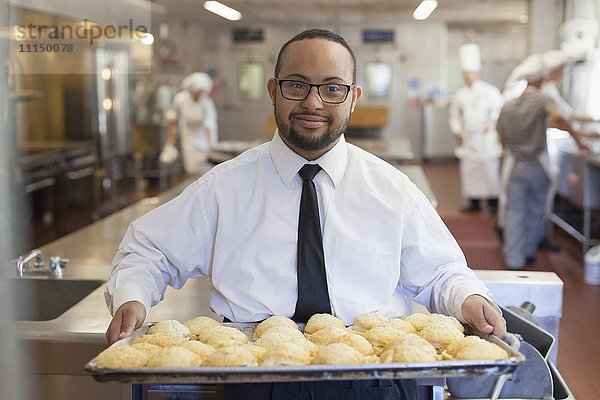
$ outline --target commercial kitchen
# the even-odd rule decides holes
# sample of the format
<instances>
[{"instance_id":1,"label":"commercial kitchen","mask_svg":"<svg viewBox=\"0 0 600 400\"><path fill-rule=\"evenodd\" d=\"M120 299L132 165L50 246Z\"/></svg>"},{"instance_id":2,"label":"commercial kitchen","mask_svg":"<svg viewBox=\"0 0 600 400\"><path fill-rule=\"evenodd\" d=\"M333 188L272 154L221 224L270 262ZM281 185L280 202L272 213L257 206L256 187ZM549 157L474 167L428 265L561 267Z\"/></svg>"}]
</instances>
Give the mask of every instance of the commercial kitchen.
<instances>
[{"instance_id":1,"label":"commercial kitchen","mask_svg":"<svg viewBox=\"0 0 600 400\"><path fill-rule=\"evenodd\" d=\"M224 2L176 0L91 2L67 0L0 0L0 105L3 113L0 122L0 257L4 266L0 278L0 399L152 399L175 398L216 399L216 384L257 380L291 381L319 379L417 378L420 399L490 398L591 400L600 398L600 306L600 2L589 0L279 0L228 0ZM153 373L104 374L89 363L108 346L105 334L112 317L105 303L105 288L118 248L131 222L177 197L183 190L214 167L272 139L277 127L266 83L273 75L280 47L295 34L310 28L328 29L344 37L356 55L356 83L363 90L344 135L346 141L380 157L409 178L423 194L456 239L475 275L484 282L508 323L509 345L523 357L511 364L472 364L449 370L437 366L351 369L305 370L249 376L241 369L181 375L181 370ZM511 74L530 56L560 49L564 58L562 79L556 84L560 94L573 111L572 129L583 134L584 152L564 129L547 128L548 155L555 193L548 206L546 236L550 246L536 251L535 258L520 271L507 268L496 214L487 203L479 211L461 212L468 201L462 194L458 142L452 130L450 108L456 93L466 84L461 49L466 44L477 44L481 80L505 92ZM173 124L174 97L182 91L183 79L199 71L212 79L210 94L217 115L218 139L210 146L201 172L189 173L184 162L183 139ZM202 315L223 321L209 306L211 282L208 277L190 278L182 289L168 287L163 300L149 311L147 323L174 319L183 322ZM168 160L164 153L175 131L176 156ZM428 312L423 306L413 303L412 312Z\"/></svg>"}]
</instances>

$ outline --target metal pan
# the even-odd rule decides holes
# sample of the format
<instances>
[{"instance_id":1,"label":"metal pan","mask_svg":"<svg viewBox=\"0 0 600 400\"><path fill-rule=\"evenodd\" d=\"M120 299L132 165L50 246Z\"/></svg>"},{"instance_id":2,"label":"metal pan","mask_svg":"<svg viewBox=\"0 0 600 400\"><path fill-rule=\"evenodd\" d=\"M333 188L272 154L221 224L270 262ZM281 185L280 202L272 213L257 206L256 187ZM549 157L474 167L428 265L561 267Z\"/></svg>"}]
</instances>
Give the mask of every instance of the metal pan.
<instances>
[{"instance_id":1,"label":"metal pan","mask_svg":"<svg viewBox=\"0 0 600 400\"><path fill-rule=\"evenodd\" d=\"M95 362L95 358L86 364L85 368L98 382L145 383L196 383L200 384L215 383L232 383L334 380L389 379L458 377L481 375L499 375L511 373L521 364L525 362L525 356L517 350L519 341L514 335L509 335L510 344L490 335L479 334L482 338L497 344L508 352L509 358L505 360L493 361L443 361L423 363L397 363L350 365L320 365L298 366L264 367L171 367L151 368L147 367L129 368L110 368L98 367ZM117 342L112 346L127 345L147 331L149 324L137 331L129 338ZM251 337L256 324L226 323L225 325L238 328Z\"/></svg>"}]
</instances>

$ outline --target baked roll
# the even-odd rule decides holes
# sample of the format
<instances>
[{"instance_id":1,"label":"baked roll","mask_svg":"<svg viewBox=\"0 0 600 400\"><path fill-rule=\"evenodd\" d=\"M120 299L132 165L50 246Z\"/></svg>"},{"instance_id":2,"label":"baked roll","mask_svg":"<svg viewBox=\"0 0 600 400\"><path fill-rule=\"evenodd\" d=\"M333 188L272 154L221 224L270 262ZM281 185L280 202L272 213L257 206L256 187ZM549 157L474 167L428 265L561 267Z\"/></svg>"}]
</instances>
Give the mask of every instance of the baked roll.
<instances>
[{"instance_id":1,"label":"baked roll","mask_svg":"<svg viewBox=\"0 0 600 400\"><path fill-rule=\"evenodd\" d=\"M190 331L191 338L197 338L200 332L210 327L217 326L222 326L222 323L217 321L212 318L204 316L200 316L189 320L183 323Z\"/></svg>"},{"instance_id":2,"label":"baked roll","mask_svg":"<svg viewBox=\"0 0 600 400\"><path fill-rule=\"evenodd\" d=\"M291 366L308 365L312 362L310 355L299 346L291 342L287 342L274 346L267 350L262 359L260 366Z\"/></svg>"},{"instance_id":3,"label":"baked roll","mask_svg":"<svg viewBox=\"0 0 600 400\"><path fill-rule=\"evenodd\" d=\"M142 335L133 341L132 344L139 343L150 343L164 348L174 346L184 341L184 339L172 336L168 334L161 332L157 332L159 333Z\"/></svg>"},{"instance_id":4,"label":"baked roll","mask_svg":"<svg viewBox=\"0 0 600 400\"><path fill-rule=\"evenodd\" d=\"M199 356L191 351L179 346L175 346L166 348L157 353L148 361L147 366L150 367L190 367L199 366L202 360Z\"/></svg>"},{"instance_id":5,"label":"baked roll","mask_svg":"<svg viewBox=\"0 0 600 400\"><path fill-rule=\"evenodd\" d=\"M313 358L312 364L346 365L353 364L363 364L365 361L365 357L358 351L346 344L340 343L333 343L323 347Z\"/></svg>"},{"instance_id":6,"label":"baked roll","mask_svg":"<svg viewBox=\"0 0 600 400\"><path fill-rule=\"evenodd\" d=\"M256 326L253 336L253 340L256 341L263 333L269 329L274 327L279 326L287 327L293 329L298 329L297 323L287 317L283 316L276 315L268 318L263 321Z\"/></svg>"},{"instance_id":7,"label":"baked roll","mask_svg":"<svg viewBox=\"0 0 600 400\"><path fill-rule=\"evenodd\" d=\"M318 313L320 314L315 314L309 318L304 329L304 334L310 335L326 327L331 327L346 328L345 323L340 319L330 314L322 313Z\"/></svg>"},{"instance_id":8,"label":"baked roll","mask_svg":"<svg viewBox=\"0 0 600 400\"><path fill-rule=\"evenodd\" d=\"M225 367L229 366L250 367L258 366L257 358L244 346L230 346L220 348L211 354L203 361L202 365L209 367Z\"/></svg>"},{"instance_id":9,"label":"baked roll","mask_svg":"<svg viewBox=\"0 0 600 400\"><path fill-rule=\"evenodd\" d=\"M215 348L219 348L241 344L245 344L249 342L248 337L242 332L235 328L220 325L216 326L210 327L200 332L198 336L199 340L206 344L213 346Z\"/></svg>"},{"instance_id":10,"label":"baked roll","mask_svg":"<svg viewBox=\"0 0 600 400\"><path fill-rule=\"evenodd\" d=\"M447 360L500 360L508 358L508 353L499 346L483 339L477 336L467 336L462 339L448 346L446 350L442 353L442 357Z\"/></svg>"},{"instance_id":11,"label":"baked roll","mask_svg":"<svg viewBox=\"0 0 600 400\"><path fill-rule=\"evenodd\" d=\"M135 367L142 367L146 365L149 359L149 357L143 352L130 346L121 345L119 346L113 346L106 349L99 354L96 358L96 365L100 367L112 368Z\"/></svg>"},{"instance_id":12,"label":"baked roll","mask_svg":"<svg viewBox=\"0 0 600 400\"><path fill-rule=\"evenodd\" d=\"M176 320L163 320L149 327L146 334L165 333L182 339L190 337L190 332L189 328L184 325Z\"/></svg>"}]
</instances>

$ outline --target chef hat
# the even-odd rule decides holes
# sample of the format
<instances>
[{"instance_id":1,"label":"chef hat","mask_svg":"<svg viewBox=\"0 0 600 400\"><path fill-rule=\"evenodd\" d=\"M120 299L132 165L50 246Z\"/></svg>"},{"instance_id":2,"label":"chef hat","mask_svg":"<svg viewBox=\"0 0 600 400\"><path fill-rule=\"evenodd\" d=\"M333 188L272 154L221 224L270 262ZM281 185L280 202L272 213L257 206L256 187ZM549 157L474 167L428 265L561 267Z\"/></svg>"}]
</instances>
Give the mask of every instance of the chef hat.
<instances>
[{"instance_id":1,"label":"chef hat","mask_svg":"<svg viewBox=\"0 0 600 400\"><path fill-rule=\"evenodd\" d=\"M543 60L545 67L547 71L551 71L562 66L567 63L568 57L564 52L560 50L551 50L543 53Z\"/></svg>"},{"instance_id":2,"label":"chef hat","mask_svg":"<svg viewBox=\"0 0 600 400\"><path fill-rule=\"evenodd\" d=\"M547 70L544 63L543 58L541 54L533 54L526 58L522 63L517 66L517 72L515 78L517 80L526 80L530 82L535 81L542 78L546 75Z\"/></svg>"},{"instance_id":3,"label":"chef hat","mask_svg":"<svg viewBox=\"0 0 600 400\"><path fill-rule=\"evenodd\" d=\"M196 72L187 76L182 82L182 88L190 92L194 92L199 91L209 92L212 88L213 83L212 80L208 74L200 72Z\"/></svg>"},{"instance_id":4,"label":"chef hat","mask_svg":"<svg viewBox=\"0 0 600 400\"><path fill-rule=\"evenodd\" d=\"M462 70L467 71L481 71L481 63L480 50L479 45L472 43L462 45L459 49L459 59Z\"/></svg>"}]
</instances>

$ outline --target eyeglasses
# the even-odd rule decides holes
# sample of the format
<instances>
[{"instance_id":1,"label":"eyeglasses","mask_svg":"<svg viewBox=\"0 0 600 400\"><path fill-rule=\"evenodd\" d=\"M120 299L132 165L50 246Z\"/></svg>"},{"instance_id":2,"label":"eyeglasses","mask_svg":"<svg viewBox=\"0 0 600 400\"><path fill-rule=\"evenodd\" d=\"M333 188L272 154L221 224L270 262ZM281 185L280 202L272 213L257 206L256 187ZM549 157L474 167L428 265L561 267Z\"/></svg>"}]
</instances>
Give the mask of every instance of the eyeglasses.
<instances>
[{"instance_id":1,"label":"eyeglasses","mask_svg":"<svg viewBox=\"0 0 600 400\"><path fill-rule=\"evenodd\" d=\"M349 91L356 85L338 84L313 84L292 80L282 80L275 78L279 85L283 97L289 100L301 101L307 98L313 86L316 87L320 99L325 103L336 104L343 103L347 98Z\"/></svg>"}]
</instances>

